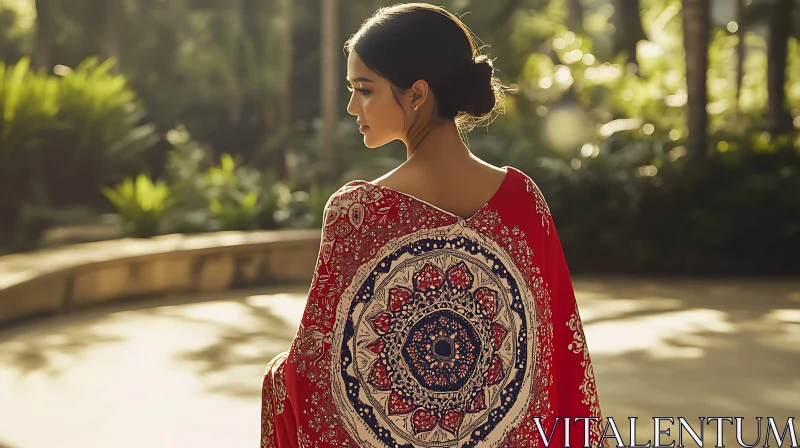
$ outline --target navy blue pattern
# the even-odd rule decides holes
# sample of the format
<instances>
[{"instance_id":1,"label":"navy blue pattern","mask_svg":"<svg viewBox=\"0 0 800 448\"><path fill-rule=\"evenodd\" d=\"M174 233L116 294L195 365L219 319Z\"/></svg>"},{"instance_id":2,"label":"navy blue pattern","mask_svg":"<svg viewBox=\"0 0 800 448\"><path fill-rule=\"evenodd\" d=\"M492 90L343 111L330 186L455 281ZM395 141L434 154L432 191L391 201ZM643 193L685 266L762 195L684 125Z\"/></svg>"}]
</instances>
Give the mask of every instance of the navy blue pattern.
<instances>
[{"instance_id":1,"label":"navy blue pattern","mask_svg":"<svg viewBox=\"0 0 800 448\"><path fill-rule=\"evenodd\" d=\"M518 400L528 369L528 311L522 300L516 279L498 256L488 247L462 235L423 238L401 245L378 262L373 271L364 276L349 304L343 328L344 335L337 351L346 401L354 412L350 425L368 427L377 441L388 447L430 446L454 443L467 447L486 441Z\"/></svg>"}]
</instances>

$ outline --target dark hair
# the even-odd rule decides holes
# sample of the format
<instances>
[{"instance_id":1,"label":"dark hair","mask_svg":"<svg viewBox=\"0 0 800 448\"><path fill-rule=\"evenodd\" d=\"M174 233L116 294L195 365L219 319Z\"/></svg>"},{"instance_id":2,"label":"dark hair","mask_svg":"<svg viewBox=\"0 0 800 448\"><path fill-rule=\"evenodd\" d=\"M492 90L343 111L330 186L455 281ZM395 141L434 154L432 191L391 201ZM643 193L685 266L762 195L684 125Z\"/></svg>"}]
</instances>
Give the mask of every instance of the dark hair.
<instances>
[{"instance_id":1,"label":"dark hair","mask_svg":"<svg viewBox=\"0 0 800 448\"><path fill-rule=\"evenodd\" d=\"M460 130L468 131L487 119L493 111L503 104L503 86L494 75L493 62L485 55L480 55L476 42L477 38L461 20L440 7L424 3L406 3L378 9L345 44L345 53L356 52L367 67L389 81L396 101L400 104L399 94L407 90L419 79L426 80L437 99L435 113L442 118L454 118Z\"/></svg>"}]
</instances>

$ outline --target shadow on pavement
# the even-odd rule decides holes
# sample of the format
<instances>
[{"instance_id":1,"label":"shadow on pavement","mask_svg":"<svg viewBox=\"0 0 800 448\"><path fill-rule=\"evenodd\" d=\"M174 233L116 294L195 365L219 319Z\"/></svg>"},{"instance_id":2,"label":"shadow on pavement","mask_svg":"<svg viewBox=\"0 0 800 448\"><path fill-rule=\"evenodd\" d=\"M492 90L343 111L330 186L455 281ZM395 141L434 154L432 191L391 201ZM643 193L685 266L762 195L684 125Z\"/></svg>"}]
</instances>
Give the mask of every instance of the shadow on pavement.
<instances>
[{"instance_id":1,"label":"shadow on pavement","mask_svg":"<svg viewBox=\"0 0 800 448\"><path fill-rule=\"evenodd\" d=\"M644 443L654 438L652 416L673 417L676 421L672 434L662 436L666 444L677 439L677 417L684 417L695 427L699 427L697 418L717 416L744 417L745 442L751 444L756 440L757 415L763 417L762 438L766 427L766 417L772 416L781 432L789 417L796 416L800 399L800 305L800 281L706 281L582 279L575 286L604 416L612 416L623 433L628 434L629 417L639 417L637 442ZM725 422L725 441L735 443L735 426ZM707 441L715 437L716 425L705 426Z\"/></svg>"},{"instance_id":2,"label":"shadow on pavement","mask_svg":"<svg viewBox=\"0 0 800 448\"><path fill-rule=\"evenodd\" d=\"M628 434L628 417L638 417L642 426L636 441L643 443L653 438L652 416L684 417L692 423L709 416L745 416L745 425L755 426L754 416L773 416L778 424L797 411L800 400L800 286L800 281L762 280L655 280L599 278L575 279L576 294L591 356L604 417L613 417L623 434ZM72 367L62 359L69 358L75 366L89 349L106 349L116 344L129 351L128 339L145 339L149 347L157 347L162 337L168 364L163 367L194 379L206 392L257 401L261 386L259 374L275 354L289 349L302 313L308 284L243 290L194 297L188 296L120 303L35 322L0 331L0 365L15 369L20 377L40 372L52 376ZM707 437L712 437L716 427L706 426ZM676 439L675 430L672 436L663 436L664 440Z\"/></svg>"},{"instance_id":3,"label":"shadow on pavement","mask_svg":"<svg viewBox=\"0 0 800 448\"><path fill-rule=\"evenodd\" d=\"M297 322L287 321L280 308L286 304L269 299L284 294L304 297L308 290L308 285L283 285L272 287L230 291L200 296L177 296L155 299L139 299L75 310L63 315L22 322L0 330L0 365L15 371L19 378L39 373L55 378L62 374L64 369L79 361L90 350L127 342L131 333L120 330L121 323L131 319L143 320L142 325L148 325L147 319L162 318L179 323L204 325L217 334L214 343L199 350L191 350L175 354L176 361L190 364L198 375L223 373L227 370L250 365L266 366L271 357L282 351L288 350L297 328ZM231 389L227 393L251 395L261 389L257 380L249 390ZM197 311L204 306L208 307L207 311Z\"/></svg>"}]
</instances>

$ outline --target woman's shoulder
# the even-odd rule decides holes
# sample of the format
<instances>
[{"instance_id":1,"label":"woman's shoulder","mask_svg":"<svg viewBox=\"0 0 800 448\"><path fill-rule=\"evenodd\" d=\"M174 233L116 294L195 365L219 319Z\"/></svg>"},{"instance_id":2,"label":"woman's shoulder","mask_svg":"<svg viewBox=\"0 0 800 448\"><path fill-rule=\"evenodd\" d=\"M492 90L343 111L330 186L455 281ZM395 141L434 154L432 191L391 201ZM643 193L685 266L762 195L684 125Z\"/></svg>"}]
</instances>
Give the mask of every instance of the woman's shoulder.
<instances>
[{"instance_id":1,"label":"woman's shoulder","mask_svg":"<svg viewBox=\"0 0 800 448\"><path fill-rule=\"evenodd\" d=\"M329 198L328 201L329 205L334 200L350 197L359 193L367 190L374 185L364 180L352 180L340 186Z\"/></svg>"},{"instance_id":2,"label":"woman's shoulder","mask_svg":"<svg viewBox=\"0 0 800 448\"><path fill-rule=\"evenodd\" d=\"M340 186L333 194L332 192L324 207L326 216L336 212L340 213L348 211L356 203L364 205L376 202L380 197L378 190L378 186L365 180L352 180Z\"/></svg>"},{"instance_id":3,"label":"woman's shoulder","mask_svg":"<svg viewBox=\"0 0 800 448\"><path fill-rule=\"evenodd\" d=\"M530 175L515 166L505 165L507 179L508 187L508 199L516 205L525 208L531 204L539 214L546 215L550 213L545 196L539 186ZM370 203L379 200L381 196L381 187L375 183L360 179L355 179L342 184L328 199L325 209L347 207L355 202Z\"/></svg>"},{"instance_id":4,"label":"woman's shoulder","mask_svg":"<svg viewBox=\"0 0 800 448\"><path fill-rule=\"evenodd\" d=\"M550 210L544 194L535 180L529 175L523 171L513 166L507 166L510 175L515 177L514 187L510 195L509 203L513 204L516 213L522 213L527 216L527 221L534 216L538 216L549 232L551 216Z\"/></svg>"},{"instance_id":5,"label":"woman's shoulder","mask_svg":"<svg viewBox=\"0 0 800 448\"><path fill-rule=\"evenodd\" d=\"M514 166L506 165L505 168L511 173L522 180L525 184L528 189L536 189L538 188L535 182L527 173L520 169Z\"/></svg>"},{"instance_id":6,"label":"woman's shoulder","mask_svg":"<svg viewBox=\"0 0 800 448\"><path fill-rule=\"evenodd\" d=\"M520 191L529 195L535 200L544 200L544 195L538 185L533 179L533 178L523 171L513 166L506 166L510 174L512 174L520 180L517 184L520 188Z\"/></svg>"}]
</instances>

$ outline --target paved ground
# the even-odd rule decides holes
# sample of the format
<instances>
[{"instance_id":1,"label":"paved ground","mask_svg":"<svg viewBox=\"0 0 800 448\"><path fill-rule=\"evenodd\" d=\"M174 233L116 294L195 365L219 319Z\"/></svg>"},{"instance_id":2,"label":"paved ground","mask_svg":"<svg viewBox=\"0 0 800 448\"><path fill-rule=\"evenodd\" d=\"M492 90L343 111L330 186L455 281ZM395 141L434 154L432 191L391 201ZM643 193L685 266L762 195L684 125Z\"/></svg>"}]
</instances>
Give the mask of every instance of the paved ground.
<instances>
[{"instance_id":1,"label":"paved ground","mask_svg":"<svg viewBox=\"0 0 800 448\"><path fill-rule=\"evenodd\" d=\"M260 378L266 362L277 352L287 349L301 315L307 287L243 291L199 298L177 297L168 301L141 301L22 324L0 331L0 448L233 448L258 446ZM637 442L654 441L652 416L685 417L696 427L700 416L745 416L745 436L752 435L756 416L775 417L781 431L789 416L800 417L800 281L706 281L583 279L574 282L605 415L614 418L627 445L629 441L628 417L639 417ZM677 439L677 426L666 423L661 428L673 428L662 440L666 445ZM713 446L714 426L705 427L706 446ZM737 446L729 426L724 437L727 446ZM684 445L697 446L685 434Z\"/></svg>"}]
</instances>

